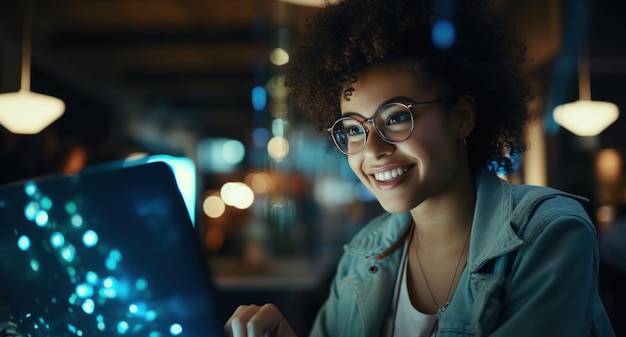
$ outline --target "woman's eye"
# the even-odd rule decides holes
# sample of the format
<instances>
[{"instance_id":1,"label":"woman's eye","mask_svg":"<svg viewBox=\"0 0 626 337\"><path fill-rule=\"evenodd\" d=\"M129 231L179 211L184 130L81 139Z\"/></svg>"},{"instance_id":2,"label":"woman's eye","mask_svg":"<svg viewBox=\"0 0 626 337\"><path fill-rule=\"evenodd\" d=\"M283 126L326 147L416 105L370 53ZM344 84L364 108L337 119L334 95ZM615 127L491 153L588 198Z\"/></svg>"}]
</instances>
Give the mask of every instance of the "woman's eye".
<instances>
[{"instance_id":1,"label":"woman's eye","mask_svg":"<svg viewBox=\"0 0 626 337\"><path fill-rule=\"evenodd\" d=\"M360 127L355 125L356 126L350 126L345 128L345 131L348 136L354 136L363 134L363 128Z\"/></svg>"},{"instance_id":2,"label":"woman's eye","mask_svg":"<svg viewBox=\"0 0 626 337\"><path fill-rule=\"evenodd\" d=\"M385 124L390 125L397 124L405 122L410 122L411 118L411 114L408 112L399 112L391 115L387 118L387 123Z\"/></svg>"}]
</instances>

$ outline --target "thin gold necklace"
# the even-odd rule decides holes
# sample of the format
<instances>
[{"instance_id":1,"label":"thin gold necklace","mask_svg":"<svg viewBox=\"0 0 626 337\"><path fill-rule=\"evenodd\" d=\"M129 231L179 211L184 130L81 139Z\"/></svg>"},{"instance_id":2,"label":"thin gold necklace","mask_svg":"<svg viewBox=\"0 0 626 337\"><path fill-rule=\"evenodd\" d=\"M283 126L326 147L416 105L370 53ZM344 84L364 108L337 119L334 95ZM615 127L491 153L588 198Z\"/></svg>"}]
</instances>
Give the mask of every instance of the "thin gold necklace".
<instances>
[{"instance_id":1,"label":"thin gold necklace","mask_svg":"<svg viewBox=\"0 0 626 337\"><path fill-rule=\"evenodd\" d=\"M455 282L458 273L462 258L465 252L468 243L471 230L471 226L466 236L463 248L462 248L453 277L450 284L448 292L446 296L446 302L441 306L439 306L432 291L425 273L419 257L419 253L416 254L417 258L418 265L420 269L423 278L436 310L440 310L445 311L449 305L451 291Z\"/></svg>"}]
</instances>

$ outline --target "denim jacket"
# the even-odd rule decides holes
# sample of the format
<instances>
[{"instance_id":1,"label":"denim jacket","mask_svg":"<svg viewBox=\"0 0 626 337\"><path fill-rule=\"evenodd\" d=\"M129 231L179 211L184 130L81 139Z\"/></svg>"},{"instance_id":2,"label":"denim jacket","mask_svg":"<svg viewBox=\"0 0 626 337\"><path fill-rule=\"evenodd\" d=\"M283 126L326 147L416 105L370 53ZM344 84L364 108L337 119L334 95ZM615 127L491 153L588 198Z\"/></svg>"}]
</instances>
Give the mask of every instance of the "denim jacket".
<instances>
[{"instance_id":1,"label":"denim jacket","mask_svg":"<svg viewBox=\"0 0 626 337\"><path fill-rule=\"evenodd\" d=\"M596 290L596 280L599 261L595 228L580 203L586 199L550 188L522 185L511 185L489 172L483 170L476 177L476 203L468 259L450 304L445 311L439 310L439 330L437 336L487 336L500 337L536 336L565 337L588 336L614 337L614 333ZM395 308L395 285L406 237L411 223L410 213L384 214L373 220L346 245L331 286L329 296L317 315L310 337L363 337L385 336L385 320Z\"/></svg>"}]
</instances>

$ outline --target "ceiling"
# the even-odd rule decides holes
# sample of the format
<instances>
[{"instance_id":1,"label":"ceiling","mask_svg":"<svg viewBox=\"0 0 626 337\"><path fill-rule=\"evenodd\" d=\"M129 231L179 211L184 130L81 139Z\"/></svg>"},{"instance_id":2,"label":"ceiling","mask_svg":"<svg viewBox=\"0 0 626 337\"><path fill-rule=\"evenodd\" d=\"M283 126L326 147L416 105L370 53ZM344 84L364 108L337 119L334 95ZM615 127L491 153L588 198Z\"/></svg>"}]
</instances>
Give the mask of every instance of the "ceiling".
<instances>
[{"instance_id":1,"label":"ceiling","mask_svg":"<svg viewBox=\"0 0 626 337\"><path fill-rule=\"evenodd\" d=\"M91 119L110 124L121 120L118 116L111 120L97 115L108 113L138 116L153 123L184 128L195 134L217 136L240 136L252 122L251 90L255 86L264 85L267 79L280 70L267 59L272 47L278 41L280 27L295 27L313 8L283 4L270 0L47 0L32 2L32 90L65 99L67 106L66 115L61 119L74 119L95 126ZM25 15L25 1L0 1L0 43L6 50L1 58L2 79L0 92L16 91L20 85L21 46Z\"/></svg>"},{"instance_id":2,"label":"ceiling","mask_svg":"<svg viewBox=\"0 0 626 337\"><path fill-rule=\"evenodd\" d=\"M60 131L96 141L104 137L141 138L140 131L177 127L198 138L212 136L229 136L245 140L255 125L266 123L266 117L254 113L250 97L253 86L262 85L281 70L269 62L270 50L280 44L290 46L298 43L298 26L316 9L270 0L34 0L32 9L32 90L60 97L68 103L66 113L55 125ZM501 0L504 10L517 20L522 35L528 43L532 63L528 69L540 90L544 104L550 104L550 96L558 80L566 84L561 98L576 99L575 64L559 54L565 44L563 29L571 15L568 11L575 6L591 6L591 1ZM605 30L626 31L623 19L616 17L626 9L618 0L597 0L595 13L603 17L593 19L595 30L605 34L601 39L592 38L590 42L593 92L604 99L624 102L616 88L623 89L626 66L625 44L612 44ZM2 0L0 4L0 92L16 91L20 85L20 57L24 24L24 0ZM149 139L159 139L156 130Z\"/></svg>"}]
</instances>

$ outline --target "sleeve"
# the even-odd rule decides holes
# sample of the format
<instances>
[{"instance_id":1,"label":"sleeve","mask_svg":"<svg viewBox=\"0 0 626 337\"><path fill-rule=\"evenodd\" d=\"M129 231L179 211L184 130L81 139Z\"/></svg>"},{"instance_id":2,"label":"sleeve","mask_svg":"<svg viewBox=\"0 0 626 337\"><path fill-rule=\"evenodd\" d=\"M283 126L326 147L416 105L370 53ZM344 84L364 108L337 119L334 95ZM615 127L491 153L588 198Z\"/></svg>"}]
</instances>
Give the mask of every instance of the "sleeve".
<instances>
[{"instance_id":1,"label":"sleeve","mask_svg":"<svg viewBox=\"0 0 626 337\"><path fill-rule=\"evenodd\" d=\"M337 323L338 313L337 311L339 299L339 291L340 285L339 285L344 277L342 270L346 270L346 265L348 264L346 255L344 254L340 260L337 268L337 272L334 277L330 286L330 291L326 300L319 310L314 321L309 337L323 337L336 336L335 329L338 325Z\"/></svg>"},{"instance_id":2,"label":"sleeve","mask_svg":"<svg viewBox=\"0 0 626 337\"><path fill-rule=\"evenodd\" d=\"M531 218L522 236L526 243L517 254L512 263L509 283L503 300L499 326L491 336L497 337L534 336L567 337L586 336L590 335L593 323L592 314L596 293L596 281L598 266L598 252L595 228L579 203L567 198L559 197L542 203Z\"/></svg>"}]
</instances>

